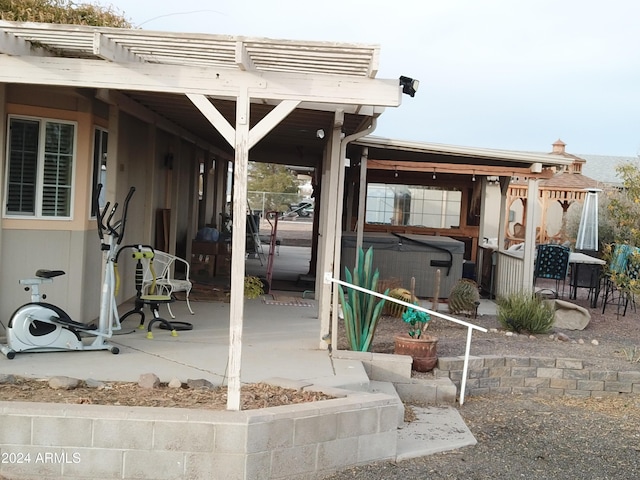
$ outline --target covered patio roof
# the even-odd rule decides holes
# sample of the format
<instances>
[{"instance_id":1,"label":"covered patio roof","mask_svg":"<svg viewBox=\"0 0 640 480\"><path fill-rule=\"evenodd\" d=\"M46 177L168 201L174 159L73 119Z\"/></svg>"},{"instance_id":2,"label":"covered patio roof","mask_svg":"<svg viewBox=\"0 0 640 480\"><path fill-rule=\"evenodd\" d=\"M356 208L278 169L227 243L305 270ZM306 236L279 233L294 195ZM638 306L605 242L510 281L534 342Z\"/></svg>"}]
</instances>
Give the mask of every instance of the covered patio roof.
<instances>
[{"instance_id":1,"label":"covered patio roof","mask_svg":"<svg viewBox=\"0 0 640 480\"><path fill-rule=\"evenodd\" d=\"M373 136L368 136L358 140L353 144L368 148L368 169L398 170L470 174L472 169L477 175L502 176L511 176L540 174L546 168L558 166L570 165L572 161L559 155L541 154L526 152L449 145L382 138ZM541 172L535 172L539 167Z\"/></svg>"},{"instance_id":2,"label":"covered patio roof","mask_svg":"<svg viewBox=\"0 0 640 480\"><path fill-rule=\"evenodd\" d=\"M398 106L400 102L399 81L376 79L380 49L379 45L282 40L238 36L179 33L99 27L0 21L0 82L24 84L54 85L96 89L96 96L136 116L154 114L160 122L158 126L217 153L221 148L233 158L233 150L184 93L205 94L228 123L234 126L236 121L235 101L240 89L247 88L251 102L250 125L254 126L285 99L300 101L296 108L251 150L251 160L267 159L307 166L315 166L328 138L318 139L316 131L332 129L335 110L344 111L343 132L347 135L354 133L383 112L385 106Z\"/></svg>"}]
</instances>

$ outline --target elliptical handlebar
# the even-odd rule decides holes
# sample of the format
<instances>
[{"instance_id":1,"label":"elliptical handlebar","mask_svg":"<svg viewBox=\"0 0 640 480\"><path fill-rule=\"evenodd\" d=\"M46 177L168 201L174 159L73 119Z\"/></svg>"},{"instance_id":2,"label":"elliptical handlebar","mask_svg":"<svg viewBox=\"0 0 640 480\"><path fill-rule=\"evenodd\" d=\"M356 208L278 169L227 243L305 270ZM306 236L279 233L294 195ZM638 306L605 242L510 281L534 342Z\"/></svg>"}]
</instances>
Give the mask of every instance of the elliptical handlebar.
<instances>
[{"instance_id":1,"label":"elliptical handlebar","mask_svg":"<svg viewBox=\"0 0 640 480\"><path fill-rule=\"evenodd\" d=\"M99 195L104 185L98 184L94 201L94 207L96 214L98 233L101 242L104 242L104 234L106 230L112 237L116 239L117 245L120 245L124 236L127 215L129 203L135 191L135 187L131 186L124 202L123 214L120 220L111 223L119 205L117 201L109 211L110 202L106 203L104 208L100 210L99 203ZM105 222L105 217L108 211L109 214Z\"/></svg>"},{"instance_id":2,"label":"elliptical handlebar","mask_svg":"<svg viewBox=\"0 0 640 480\"><path fill-rule=\"evenodd\" d=\"M129 203L135 191L135 187L131 186L127 195L125 199L122 217L120 221L120 231L118 236L117 245L120 245L124 237L127 213L128 211Z\"/></svg>"}]
</instances>

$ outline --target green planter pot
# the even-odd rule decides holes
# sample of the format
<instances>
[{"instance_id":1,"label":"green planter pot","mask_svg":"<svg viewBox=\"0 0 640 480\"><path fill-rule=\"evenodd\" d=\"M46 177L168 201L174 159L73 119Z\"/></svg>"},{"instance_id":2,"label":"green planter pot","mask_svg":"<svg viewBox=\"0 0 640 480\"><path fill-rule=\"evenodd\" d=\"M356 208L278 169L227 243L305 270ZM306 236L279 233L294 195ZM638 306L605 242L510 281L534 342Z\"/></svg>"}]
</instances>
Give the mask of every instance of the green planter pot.
<instances>
[{"instance_id":1,"label":"green planter pot","mask_svg":"<svg viewBox=\"0 0 640 480\"><path fill-rule=\"evenodd\" d=\"M438 338L430 335L423 335L418 340L406 334L401 334L394 337L394 353L400 355L407 355L413 357L412 369L419 372L427 372L432 370L437 364L437 346Z\"/></svg>"}]
</instances>

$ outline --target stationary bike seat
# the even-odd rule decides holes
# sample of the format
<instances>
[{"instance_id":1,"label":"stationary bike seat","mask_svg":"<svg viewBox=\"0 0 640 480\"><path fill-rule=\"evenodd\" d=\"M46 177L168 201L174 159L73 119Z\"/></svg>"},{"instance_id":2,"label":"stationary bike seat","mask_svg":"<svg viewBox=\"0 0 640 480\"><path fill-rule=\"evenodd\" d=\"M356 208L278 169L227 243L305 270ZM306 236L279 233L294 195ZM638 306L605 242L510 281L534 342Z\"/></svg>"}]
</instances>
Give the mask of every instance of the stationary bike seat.
<instances>
[{"instance_id":1,"label":"stationary bike seat","mask_svg":"<svg viewBox=\"0 0 640 480\"><path fill-rule=\"evenodd\" d=\"M61 270L56 270L40 269L35 272L36 277L43 278L53 278L58 276L65 275L65 272Z\"/></svg>"}]
</instances>

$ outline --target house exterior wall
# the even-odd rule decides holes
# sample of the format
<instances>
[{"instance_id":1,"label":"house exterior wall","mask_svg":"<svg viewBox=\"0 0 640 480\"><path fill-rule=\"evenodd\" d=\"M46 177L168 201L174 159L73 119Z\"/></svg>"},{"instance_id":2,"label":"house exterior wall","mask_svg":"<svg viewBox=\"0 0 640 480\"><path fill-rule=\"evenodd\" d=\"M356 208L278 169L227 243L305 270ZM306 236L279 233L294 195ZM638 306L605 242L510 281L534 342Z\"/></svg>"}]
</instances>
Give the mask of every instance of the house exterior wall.
<instances>
[{"instance_id":1,"label":"house exterior wall","mask_svg":"<svg viewBox=\"0 0 640 480\"><path fill-rule=\"evenodd\" d=\"M8 147L6 134L8 116L15 115L70 121L76 124L76 150L74 168L71 219L34 219L5 216L3 204L0 238L0 314L7 322L14 310L31 299L19 283L18 279L32 277L38 268L62 269L67 273L42 288L49 301L63 308L75 320L87 322L98 318L104 255L100 251L95 218L91 217L94 130L96 126L104 128L118 140L108 150L107 189L113 196L106 199L121 203L116 219L121 215L123 201L130 187L134 186L136 191L130 203L123 244L155 244L156 212L158 208L170 208L174 219L169 249L173 250L176 243L186 245L191 228L190 197L185 195L190 191L197 149L190 144L183 146L178 138L93 98L90 92L64 88L5 85L4 115L1 123L4 142L0 147L0 161L3 173L1 189L5 189ZM117 300L120 304L135 295L133 262L123 255L119 265L121 285ZM164 156L172 144L176 148L173 171L164 167ZM116 112L117 126L109 126L110 108Z\"/></svg>"}]
</instances>

